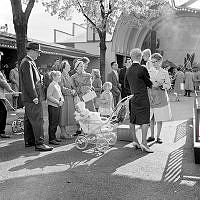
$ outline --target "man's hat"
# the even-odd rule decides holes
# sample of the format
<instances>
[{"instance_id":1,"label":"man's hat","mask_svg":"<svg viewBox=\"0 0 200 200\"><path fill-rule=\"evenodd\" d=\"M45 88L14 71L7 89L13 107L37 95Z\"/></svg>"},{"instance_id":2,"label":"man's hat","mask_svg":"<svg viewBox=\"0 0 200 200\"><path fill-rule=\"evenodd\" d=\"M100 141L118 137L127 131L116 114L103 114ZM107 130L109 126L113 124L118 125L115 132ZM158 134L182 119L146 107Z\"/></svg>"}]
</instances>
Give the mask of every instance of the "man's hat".
<instances>
[{"instance_id":1,"label":"man's hat","mask_svg":"<svg viewBox=\"0 0 200 200\"><path fill-rule=\"evenodd\" d=\"M40 44L33 42L29 42L27 45L26 49L28 50L32 50L41 52L40 45Z\"/></svg>"}]
</instances>

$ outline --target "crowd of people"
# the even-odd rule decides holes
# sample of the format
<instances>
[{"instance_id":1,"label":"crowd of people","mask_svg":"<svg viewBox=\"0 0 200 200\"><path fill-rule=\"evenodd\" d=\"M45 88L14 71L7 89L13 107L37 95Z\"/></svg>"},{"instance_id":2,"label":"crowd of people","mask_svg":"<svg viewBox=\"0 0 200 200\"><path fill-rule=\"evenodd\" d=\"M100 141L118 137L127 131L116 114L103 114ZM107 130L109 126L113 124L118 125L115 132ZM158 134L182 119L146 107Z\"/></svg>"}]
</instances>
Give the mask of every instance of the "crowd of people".
<instances>
[{"instance_id":1,"label":"crowd of people","mask_svg":"<svg viewBox=\"0 0 200 200\"><path fill-rule=\"evenodd\" d=\"M27 46L27 54L20 64L16 63L16 67L10 72L10 78L12 85L11 89L4 76L0 73L0 109L4 112L0 117L1 128L0 133L0 137L9 137L5 132L7 111L5 103L5 90L13 94L13 106L17 108L18 93L14 92L19 90L19 84L21 87L23 104L25 108L24 123L24 135L25 147L35 146L35 150L42 151L50 151L54 148L44 143L43 114L42 103L44 93L48 108L48 119L49 125L48 129L49 145L59 145L62 139L70 139L81 133L81 129L74 116L75 110L75 105L79 102L84 101L85 96L95 92L95 97L85 102L85 107L90 111L99 112L101 116L109 117L120 99L132 94L135 96L129 101L130 123L130 130L133 136L133 147L148 152L153 152L150 148L147 143L155 140L157 143L161 144L162 140L160 136L163 121L170 121L172 117L167 90L171 89L171 83L168 71L162 68L163 57L158 53L151 54L150 49L145 49L143 52L138 48L130 50L130 58L126 59L125 67L119 70L117 62L113 61L111 64L112 71L107 75L107 81L102 84L101 77L99 69L92 69L91 73L86 72L90 60L85 57L75 59L73 63L73 70L67 60L57 60L49 71L42 78L36 65L35 61L40 54L40 44L31 42ZM174 90L178 99L181 94L177 91L183 90L182 83L185 83L184 87L186 95L190 96L191 87L189 79L194 79L189 70L185 74L177 67L175 78ZM135 125L140 125L142 132L142 141L140 145L136 136ZM60 126L61 134L59 139L56 133L58 127ZM150 125L151 136L147 139L147 132ZM155 138L154 134L154 129L155 123L157 126L157 134Z\"/></svg>"}]
</instances>

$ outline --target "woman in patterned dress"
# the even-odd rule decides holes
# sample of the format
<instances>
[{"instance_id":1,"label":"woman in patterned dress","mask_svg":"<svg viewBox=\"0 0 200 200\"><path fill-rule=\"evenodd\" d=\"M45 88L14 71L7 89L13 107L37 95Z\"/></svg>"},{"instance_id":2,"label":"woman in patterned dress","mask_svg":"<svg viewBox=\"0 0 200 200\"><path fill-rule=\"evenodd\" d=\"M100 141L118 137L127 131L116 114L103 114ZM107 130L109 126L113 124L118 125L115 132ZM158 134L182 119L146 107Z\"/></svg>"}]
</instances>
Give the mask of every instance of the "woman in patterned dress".
<instances>
[{"instance_id":1,"label":"woman in patterned dress","mask_svg":"<svg viewBox=\"0 0 200 200\"><path fill-rule=\"evenodd\" d=\"M84 68L84 64L83 61L79 61L79 59L75 64L74 70L75 68L76 72L72 77L73 84L78 95L81 101L83 101L82 98L82 96L86 94L92 90L92 77L90 73L85 72ZM93 100L91 100L85 103L87 109L89 109L91 111L95 111L94 103Z\"/></svg>"}]
</instances>

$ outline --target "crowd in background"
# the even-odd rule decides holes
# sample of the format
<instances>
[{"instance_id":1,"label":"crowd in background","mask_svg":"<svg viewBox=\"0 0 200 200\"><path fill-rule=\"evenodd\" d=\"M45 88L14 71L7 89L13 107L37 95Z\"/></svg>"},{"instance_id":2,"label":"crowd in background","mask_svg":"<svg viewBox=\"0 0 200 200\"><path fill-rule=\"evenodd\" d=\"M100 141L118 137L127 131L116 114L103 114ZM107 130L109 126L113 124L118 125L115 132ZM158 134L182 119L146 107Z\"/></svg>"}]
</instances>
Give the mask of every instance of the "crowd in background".
<instances>
[{"instance_id":1,"label":"crowd in background","mask_svg":"<svg viewBox=\"0 0 200 200\"><path fill-rule=\"evenodd\" d=\"M150 105L149 116L151 131L151 136L146 139L147 126L143 126L143 135L142 148L148 152L152 152L147 145L147 142L155 141L154 134L154 127L156 122L157 130L156 143L162 143L160 136L163 121L167 121L171 119L171 113L168 92L173 82L173 87L176 97L176 101L180 101L180 97L185 90L185 96L189 97L194 89L199 87L200 77L200 72L194 74L189 66L183 72L180 66L175 69L173 77L170 77L168 71L162 68L163 59L160 54L155 54L151 55L151 51L148 48L141 52L137 49L126 59L125 66L119 69L116 61L111 62L111 72L107 74L107 82L102 84L101 76L99 69L92 69L91 73L86 72L90 61L87 57L79 58L74 60L71 67L68 60L62 60L56 59L53 65L42 76L36 65L35 61L40 54L40 45L36 43L30 43L27 48L27 55L22 61L20 65L16 62L14 67L10 72L9 78L11 83L11 88L6 85L6 90L13 92L13 106L15 109L20 107L19 94L14 92L18 92L20 83L22 87L23 101L25 108L25 131L32 130L31 134L24 134L26 147L36 145L36 150L52 150L52 148L43 145L44 137L42 125L43 118L41 101L46 100L48 107L49 126L48 130L49 136L49 144L59 145L62 139L70 139L82 132L74 117L75 107L76 102L83 101L84 96L94 90L96 96L85 103L86 108L91 111L95 111L106 117L110 116L120 99L132 94L136 96L144 89L144 95L146 92L146 88L148 88L148 98L149 104L146 100L146 96L139 95L141 102L136 106L130 106L130 117L133 122L132 124L146 125L148 120L139 114L136 116L137 111L146 106ZM144 83L138 83L134 82L133 78L127 81L128 74L132 74L131 69L134 64L139 64L148 71L142 71L144 79ZM61 132L60 138L57 139L56 132L59 125ZM136 136L133 133L134 143L135 147L139 147ZM6 78L0 82L1 86L5 85ZM5 134L5 129L0 132ZM139 124L137 121L139 116ZM132 73L137 77L138 75ZM132 130L134 133L134 126Z\"/></svg>"}]
</instances>

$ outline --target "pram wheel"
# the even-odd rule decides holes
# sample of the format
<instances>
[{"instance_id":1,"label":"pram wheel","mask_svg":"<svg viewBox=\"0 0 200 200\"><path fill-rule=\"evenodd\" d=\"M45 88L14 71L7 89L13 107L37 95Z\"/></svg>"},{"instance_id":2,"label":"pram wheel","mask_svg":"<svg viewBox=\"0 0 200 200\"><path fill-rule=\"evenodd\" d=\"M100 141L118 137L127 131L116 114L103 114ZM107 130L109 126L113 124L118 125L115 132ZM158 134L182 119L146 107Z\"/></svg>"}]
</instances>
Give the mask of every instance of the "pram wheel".
<instances>
[{"instance_id":1,"label":"pram wheel","mask_svg":"<svg viewBox=\"0 0 200 200\"><path fill-rule=\"evenodd\" d=\"M109 145L115 145L117 141L117 135L115 133L111 132L110 131L109 138Z\"/></svg>"},{"instance_id":2,"label":"pram wheel","mask_svg":"<svg viewBox=\"0 0 200 200\"><path fill-rule=\"evenodd\" d=\"M98 138L96 142L96 149L99 151L103 153L107 151L109 148L109 142L104 138Z\"/></svg>"},{"instance_id":3,"label":"pram wheel","mask_svg":"<svg viewBox=\"0 0 200 200\"><path fill-rule=\"evenodd\" d=\"M76 148L82 150L86 148L88 144L88 141L86 137L82 135L78 135L78 136L75 141Z\"/></svg>"},{"instance_id":4,"label":"pram wheel","mask_svg":"<svg viewBox=\"0 0 200 200\"><path fill-rule=\"evenodd\" d=\"M15 119L12 123L12 129L13 133L17 133L18 131L18 125L16 120Z\"/></svg>"},{"instance_id":5,"label":"pram wheel","mask_svg":"<svg viewBox=\"0 0 200 200\"><path fill-rule=\"evenodd\" d=\"M25 121L21 120L20 125L21 130L24 131L24 122Z\"/></svg>"}]
</instances>

